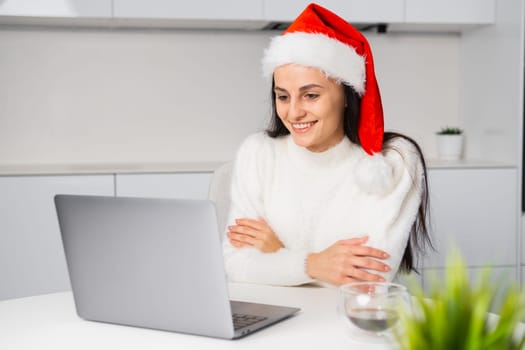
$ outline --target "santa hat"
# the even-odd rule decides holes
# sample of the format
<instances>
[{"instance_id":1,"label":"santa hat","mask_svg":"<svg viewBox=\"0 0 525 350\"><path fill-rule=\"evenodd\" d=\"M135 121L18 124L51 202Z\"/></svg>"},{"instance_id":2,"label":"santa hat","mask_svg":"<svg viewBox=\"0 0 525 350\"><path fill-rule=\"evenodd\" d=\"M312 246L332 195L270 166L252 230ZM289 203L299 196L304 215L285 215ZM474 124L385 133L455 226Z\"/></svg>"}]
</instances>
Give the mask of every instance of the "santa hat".
<instances>
[{"instance_id":1,"label":"santa hat","mask_svg":"<svg viewBox=\"0 0 525 350\"><path fill-rule=\"evenodd\" d=\"M343 19L332 12L316 4L310 4L281 35L273 38L265 53L263 60L263 72L266 77L271 78L275 69L280 66L292 63L321 69L328 76L352 87L361 97L361 108L358 132L360 143L365 152L371 155L381 151L382 147L384 129L382 105L378 85L375 77L372 53L368 41L359 31Z\"/></svg>"}]
</instances>

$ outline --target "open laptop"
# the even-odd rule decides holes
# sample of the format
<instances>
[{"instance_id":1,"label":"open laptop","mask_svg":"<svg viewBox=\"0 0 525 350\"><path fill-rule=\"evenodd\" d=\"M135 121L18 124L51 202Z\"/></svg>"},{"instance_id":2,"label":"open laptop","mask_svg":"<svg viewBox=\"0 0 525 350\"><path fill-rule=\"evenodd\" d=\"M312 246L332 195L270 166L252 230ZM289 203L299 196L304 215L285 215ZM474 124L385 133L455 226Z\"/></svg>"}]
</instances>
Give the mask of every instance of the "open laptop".
<instances>
[{"instance_id":1,"label":"open laptop","mask_svg":"<svg viewBox=\"0 0 525 350\"><path fill-rule=\"evenodd\" d=\"M77 314L83 319L230 339L238 338L295 314L299 308L230 301L222 253L222 245L218 231L214 204L206 200L157 199L63 195L56 195L55 202Z\"/></svg>"}]
</instances>

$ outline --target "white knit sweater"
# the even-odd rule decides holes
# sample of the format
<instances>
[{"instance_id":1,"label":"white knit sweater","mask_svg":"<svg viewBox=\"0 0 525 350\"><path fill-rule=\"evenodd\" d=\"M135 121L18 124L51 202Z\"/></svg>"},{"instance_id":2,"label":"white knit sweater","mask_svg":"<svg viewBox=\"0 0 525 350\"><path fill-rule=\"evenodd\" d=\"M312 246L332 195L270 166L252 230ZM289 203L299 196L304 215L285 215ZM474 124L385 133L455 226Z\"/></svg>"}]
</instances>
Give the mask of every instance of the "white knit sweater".
<instances>
[{"instance_id":1,"label":"white knit sweater","mask_svg":"<svg viewBox=\"0 0 525 350\"><path fill-rule=\"evenodd\" d=\"M340 143L324 152L315 153L296 145L290 135L273 139L261 132L248 137L238 151L233 170L230 211L227 225L233 225L236 218L264 218L278 236L285 247L274 253L264 253L255 248L233 248L226 237L223 241L226 270L230 281L283 285L297 285L313 281L305 272L305 259L309 253L321 251L339 240L369 235L367 245L387 251L391 256L386 262L392 268L391 272L382 274L388 281L393 278L399 266L421 198L422 166L414 146L404 139L398 138L393 141L389 150L371 157L345 137Z\"/></svg>"}]
</instances>

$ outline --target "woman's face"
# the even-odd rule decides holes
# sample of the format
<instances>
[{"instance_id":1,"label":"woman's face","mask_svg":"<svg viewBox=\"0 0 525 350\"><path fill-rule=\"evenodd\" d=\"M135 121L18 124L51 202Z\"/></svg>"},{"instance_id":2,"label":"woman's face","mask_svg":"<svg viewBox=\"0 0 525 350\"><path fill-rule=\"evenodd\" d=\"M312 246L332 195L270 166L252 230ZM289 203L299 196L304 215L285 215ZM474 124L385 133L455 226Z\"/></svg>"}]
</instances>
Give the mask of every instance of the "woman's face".
<instances>
[{"instance_id":1,"label":"woman's face","mask_svg":"<svg viewBox=\"0 0 525 350\"><path fill-rule=\"evenodd\" d=\"M339 143L344 136L343 117L345 102L343 87L332 78L327 78L323 72L318 69L292 64L288 64L274 69L274 83L275 101L277 114L291 134L295 143L313 152L322 152Z\"/></svg>"}]
</instances>

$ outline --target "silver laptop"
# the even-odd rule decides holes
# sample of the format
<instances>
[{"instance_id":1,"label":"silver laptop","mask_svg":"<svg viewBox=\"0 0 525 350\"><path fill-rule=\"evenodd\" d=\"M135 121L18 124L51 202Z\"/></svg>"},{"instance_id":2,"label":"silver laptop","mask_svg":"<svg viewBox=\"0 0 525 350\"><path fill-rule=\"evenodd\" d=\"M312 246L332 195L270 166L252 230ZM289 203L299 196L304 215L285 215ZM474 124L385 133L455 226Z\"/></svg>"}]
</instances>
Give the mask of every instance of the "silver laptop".
<instances>
[{"instance_id":1,"label":"silver laptop","mask_svg":"<svg viewBox=\"0 0 525 350\"><path fill-rule=\"evenodd\" d=\"M215 208L212 202L204 200L162 199L56 195L55 202L68 269L77 312L80 317L89 320L231 339L238 338L293 315L297 312L297 308L230 301L222 253L222 245L217 227Z\"/></svg>"}]
</instances>

